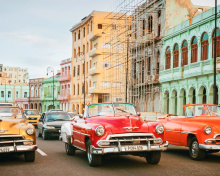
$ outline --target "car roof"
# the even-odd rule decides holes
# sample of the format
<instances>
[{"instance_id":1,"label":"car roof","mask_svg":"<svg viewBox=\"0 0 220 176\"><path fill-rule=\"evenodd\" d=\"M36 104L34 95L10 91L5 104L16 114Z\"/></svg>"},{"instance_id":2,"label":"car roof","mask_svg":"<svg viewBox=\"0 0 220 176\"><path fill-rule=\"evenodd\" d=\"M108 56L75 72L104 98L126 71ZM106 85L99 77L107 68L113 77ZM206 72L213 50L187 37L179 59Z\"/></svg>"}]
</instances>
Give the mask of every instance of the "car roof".
<instances>
[{"instance_id":1,"label":"car roof","mask_svg":"<svg viewBox=\"0 0 220 176\"><path fill-rule=\"evenodd\" d=\"M45 112L45 114L68 114L69 116L69 113L68 112L60 111L55 111L51 112Z\"/></svg>"}]
</instances>

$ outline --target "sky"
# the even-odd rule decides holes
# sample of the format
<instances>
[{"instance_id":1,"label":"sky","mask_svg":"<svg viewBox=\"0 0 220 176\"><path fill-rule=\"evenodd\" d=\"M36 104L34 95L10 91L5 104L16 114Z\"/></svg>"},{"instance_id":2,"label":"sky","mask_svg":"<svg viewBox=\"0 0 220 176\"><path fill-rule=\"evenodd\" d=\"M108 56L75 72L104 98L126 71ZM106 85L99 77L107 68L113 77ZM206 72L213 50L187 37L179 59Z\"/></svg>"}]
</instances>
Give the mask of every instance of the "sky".
<instances>
[{"instance_id":1,"label":"sky","mask_svg":"<svg viewBox=\"0 0 220 176\"><path fill-rule=\"evenodd\" d=\"M60 61L71 57L72 53L71 47L72 43L72 38L70 29L74 24L78 23L81 19L89 14L94 10L103 11L107 11L117 0L0 0L0 64L7 66L13 66L17 67L28 68L30 78L46 77L47 69L48 66L52 66L56 72L60 67ZM193 4L195 5L214 6L214 0L192 0ZM220 4L220 0L218 0L218 4Z\"/></svg>"}]
</instances>

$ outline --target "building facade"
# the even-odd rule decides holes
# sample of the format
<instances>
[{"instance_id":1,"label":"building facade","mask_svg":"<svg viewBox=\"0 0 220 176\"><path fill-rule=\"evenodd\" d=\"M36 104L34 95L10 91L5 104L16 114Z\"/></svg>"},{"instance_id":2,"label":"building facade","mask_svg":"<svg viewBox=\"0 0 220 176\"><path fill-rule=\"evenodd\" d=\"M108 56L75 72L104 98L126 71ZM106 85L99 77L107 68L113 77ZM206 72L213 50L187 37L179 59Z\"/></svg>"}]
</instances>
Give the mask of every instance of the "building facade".
<instances>
[{"instance_id":1,"label":"building facade","mask_svg":"<svg viewBox=\"0 0 220 176\"><path fill-rule=\"evenodd\" d=\"M42 103L42 112L46 112L50 110L51 109L59 109L60 107L60 103L58 99L58 95L60 95L60 82L58 80L57 76L58 75L54 76L54 86L53 83L53 77L48 78L43 80L42 84L43 88L41 94L40 100ZM53 96L53 86L54 88L54 97ZM54 99L54 101L52 100ZM54 102L54 106L53 105Z\"/></svg>"},{"instance_id":2,"label":"building facade","mask_svg":"<svg viewBox=\"0 0 220 176\"><path fill-rule=\"evenodd\" d=\"M63 60L62 60L60 65L61 67L61 74L58 78L58 80L60 83L60 95L58 95L58 99L60 102L60 109L61 109L65 111L70 111L71 109L70 103L71 87L71 76L72 72L71 67L71 58Z\"/></svg>"},{"instance_id":3,"label":"building facade","mask_svg":"<svg viewBox=\"0 0 220 176\"><path fill-rule=\"evenodd\" d=\"M41 113L42 111L42 103L40 99L43 95L43 86L42 81L43 83L44 78L36 78L34 79L29 79L29 88L30 96L28 97L29 107L31 109L38 109Z\"/></svg>"},{"instance_id":4,"label":"building facade","mask_svg":"<svg viewBox=\"0 0 220 176\"><path fill-rule=\"evenodd\" d=\"M193 103L213 103L213 85L214 79L213 75L214 39L215 35L214 8L211 9L193 18L185 21L178 25L168 30L164 39L163 40L163 60L162 65L163 71L161 71L159 79L162 85L162 112L165 113L184 115L183 106L184 104ZM216 31L217 43L217 48L216 52L219 63L220 49L220 17L218 13L217 27ZM217 76L217 86L219 91L220 82L219 77L220 75L218 71ZM220 71L220 65L217 63L217 70ZM219 104L219 94L216 98ZM218 11L220 10L220 6L218 6Z\"/></svg>"},{"instance_id":5,"label":"building facade","mask_svg":"<svg viewBox=\"0 0 220 176\"><path fill-rule=\"evenodd\" d=\"M162 60L163 47L162 39L165 35L165 30L169 29L185 20L191 19L191 18L205 10L209 9L205 7L193 6L190 0L181 1L177 0L149 0L144 3L136 8L133 14L132 23L132 43L131 47L132 55L132 61L131 82L130 86L131 96L131 102L137 107L138 111L143 112L161 112L161 108L160 104L161 100L161 90L160 92L161 85L159 81L159 72L163 70L163 67L161 66Z\"/></svg>"}]
</instances>

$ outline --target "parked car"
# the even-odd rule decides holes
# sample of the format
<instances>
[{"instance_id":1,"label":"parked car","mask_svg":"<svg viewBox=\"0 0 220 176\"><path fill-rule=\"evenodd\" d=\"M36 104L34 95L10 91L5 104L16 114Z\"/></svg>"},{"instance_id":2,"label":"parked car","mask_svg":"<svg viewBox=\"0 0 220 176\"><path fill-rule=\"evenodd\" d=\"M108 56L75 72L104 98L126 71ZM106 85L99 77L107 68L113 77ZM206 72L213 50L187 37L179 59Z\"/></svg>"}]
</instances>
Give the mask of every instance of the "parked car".
<instances>
[{"instance_id":1,"label":"parked car","mask_svg":"<svg viewBox=\"0 0 220 176\"><path fill-rule=\"evenodd\" d=\"M49 112L63 112L63 110L59 109L50 109Z\"/></svg>"},{"instance_id":2,"label":"parked car","mask_svg":"<svg viewBox=\"0 0 220 176\"><path fill-rule=\"evenodd\" d=\"M13 106L13 104L11 103L0 103L0 107L3 106Z\"/></svg>"},{"instance_id":3,"label":"parked car","mask_svg":"<svg viewBox=\"0 0 220 176\"><path fill-rule=\"evenodd\" d=\"M97 166L101 165L102 156L107 154L111 155L116 154L128 154L142 156L146 158L147 162L151 164L155 164L159 163L161 156L161 151L166 150L169 143L163 141L163 133L164 129L163 126L156 122L144 122L137 114L133 105L125 103L102 103L100 104L91 104L85 107L85 111L83 117L81 114L79 119L75 119L68 123L65 123L61 128L61 134L60 138L65 144L65 148L67 155L75 155L75 152L77 149L82 150L87 152L87 156L88 160L90 166Z\"/></svg>"},{"instance_id":4,"label":"parked car","mask_svg":"<svg viewBox=\"0 0 220 176\"><path fill-rule=\"evenodd\" d=\"M32 124L33 125L37 125L38 123L38 121L41 115L40 114L38 110L36 109L24 109L24 113L29 117L27 120L27 122Z\"/></svg>"},{"instance_id":5,"label":"parked car","mask_svg":"<svg viewBox=\"0 0 220 176\"><path fill-rule=\"evenodd\" d=\"M76 113L72 112L68 112L72 118L76 117L78 115Z\"/></svg>"},{"instance_id":6,"label":"parked car","mask_svg":"<svg viewBox=\"0 0 220 176\"><path fill-rule=\"evenodd\" d=\"M220 151L220 107L216 105L202 104L188 104L184 106L185 110L185 116L180 116L169 114L159 117L157 121L158 122L164 125L165 129L164 139L168 141L170 144L189 147L189 154L192 159L197 160L202 160L205 156L207 152L216 152Z\"/></svg>"},{"instance_id":7,"label":"parked car","mask_svg":"<svg viewBox=\"0 0 220 176\"><path fill-rule=\"evenodd\" d=\"M35 131L33 125L26 123L26 119L22 112L21 108L17 107L7 106L3 106L5 107L0 107L0 115L1 113L0 120L0 153L9 153L20 154L24 154L26 163L27 162L33 162L35 159L35 150L37 149Z\"/></svg>"},{"instance_id":8,"label":"parked car","mask_svg":"<svg viewBox=\"0 0 220 176\"><path fill-rule=\"evenodd\" d=\"M44 140L49 139L51 137L57 137L57 139L60 135L61 126L65 123L70 121L71 120L71 116L66 112L46 112L48 113L43 113L39 120L38 127L38 137L40 137L42 136Z\"/></svg>"}]
</instances>

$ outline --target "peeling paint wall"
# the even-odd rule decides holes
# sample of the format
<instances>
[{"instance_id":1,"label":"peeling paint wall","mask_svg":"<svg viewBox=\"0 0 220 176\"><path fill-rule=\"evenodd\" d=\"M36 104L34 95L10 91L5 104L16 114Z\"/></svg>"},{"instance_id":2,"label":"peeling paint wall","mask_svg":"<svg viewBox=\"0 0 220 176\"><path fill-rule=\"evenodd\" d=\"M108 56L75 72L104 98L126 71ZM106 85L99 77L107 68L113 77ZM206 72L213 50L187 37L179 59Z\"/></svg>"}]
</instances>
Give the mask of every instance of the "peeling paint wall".
<instances>
[{"instance_id":1,"label":"peeling paint wall","mask_svg":"<svg viewBox=\"0 0 220 176\"><path fill-rule=\"evenodd\" d=\"M165 30L167 30L179 24L183 21L190 20L190 22L192 18L201 13L210 9L210 7L196 6L193 5L191 1L192 0L166 0L166 23Z\"/></svg>"}]
</instances>

